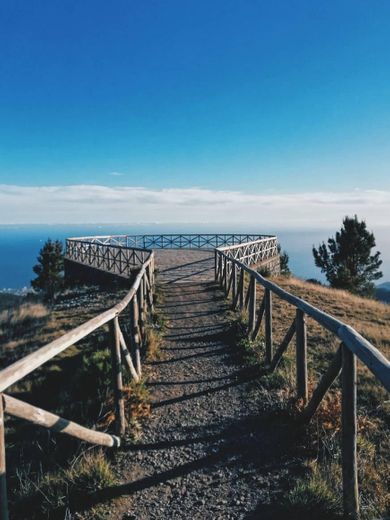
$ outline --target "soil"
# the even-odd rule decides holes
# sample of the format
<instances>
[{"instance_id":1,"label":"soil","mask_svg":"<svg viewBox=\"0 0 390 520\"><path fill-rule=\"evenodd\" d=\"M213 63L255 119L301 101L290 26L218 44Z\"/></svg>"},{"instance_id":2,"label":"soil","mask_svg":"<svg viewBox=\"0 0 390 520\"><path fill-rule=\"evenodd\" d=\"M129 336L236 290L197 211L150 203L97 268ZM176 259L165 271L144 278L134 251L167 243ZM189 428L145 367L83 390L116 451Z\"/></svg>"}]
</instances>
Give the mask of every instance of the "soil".
<instances>
[{"instance_id":1,"label":"soil","mask_svg":"<svg viewBox=\"0 0 390 520\"><path fill-rule=\"evenodd\" d=\"M114 501L109 518L128 519L208 519L289 518L278 505L287 489L291 488L290 471L299 463L292 453L297 448L287 425L278 417L272 417L264 411L264 394L258 391L261 382L248 374L247 367L241 362L231 338L227 303L222 293L212 281L176 283L163 284L164 302L161 306L168 323L162 348L163 358L147 365L148 384L152 399L152 415L144 424L142 440L135 444L129 441L116 456L116 470L122 483L106 492L106 498L122 497L121 501Z\"/></svg>"}]
</instances>

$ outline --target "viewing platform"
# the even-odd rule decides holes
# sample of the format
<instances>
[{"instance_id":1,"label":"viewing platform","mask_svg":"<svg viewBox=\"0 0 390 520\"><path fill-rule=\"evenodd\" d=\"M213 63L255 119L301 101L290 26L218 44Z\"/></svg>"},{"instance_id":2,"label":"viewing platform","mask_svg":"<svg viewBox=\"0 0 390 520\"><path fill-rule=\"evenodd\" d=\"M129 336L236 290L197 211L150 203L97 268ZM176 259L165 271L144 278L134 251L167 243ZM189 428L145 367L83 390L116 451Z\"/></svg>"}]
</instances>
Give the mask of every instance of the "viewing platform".
<instances>
[{"instance_id":1,"label":"viewing platform","mask_svg":"<svg viewBox=\"0 0 390 520\"><path fill-rule=\"evenodd\" d=\"M210 281L214 280L215 258L215 248L222 249L229 247L233 255L239 255L249 265L253 265L259 269L275 274L279 274L279 257L277 237L272 235L254 234L166 234L148 235L116 235L69 238L66 242L65 270L68 277L87 281L93 279L104 279L107 274L124 277L127 281L139 269L151 251L155 251L155 263L160 283L177 283Z\"/></svg>"},{"instance_id":2,"label":"viewing platform","mask_svg":"<svg viewBox=\"0 0 390 520\"><path fill-rule=\"evenodd\" d=\"M341 407L336 411L343 431L340 438L343 508L346 518L359 519L360 497L358 483L357 389L358 381L357 360L368 371L373 383L390 391L390 363L383 353L347 323L278 285L280 281L267 275L281 273L277 236L240 234L170 234L166 235L118 235L69 238L66 242L65 275L76 282L103 281L123 284L127 288L125 296L116 304L14 362L0 371L0 520L8 520L4 413L93 445L122 450L124 467L117 467L122 483L102 489L98 496L101 501L121 497L121 501L111 507L115 518L166 519L187 517L196 510L197 518L210 518L221 508L220 499L229 504L229 518L243 518L243 505L248 518L260 518L273 502L274 512L280 507L281 479L290 480L297 455L291 451L291 425L275 428L270 414L258 412L268 408L261 393L253 400L253 377L260 384L262 378L279 371L285 359L294 374L288 399L296 404L294 413L301 429L311 421L335 381L340 378ZM107 388L116 433L80 424L11 395L12 386L87 337L93 342L97 330L105 342L93 344L95 350L104 349L111 354L112 388ZM152 414L146 425L143 443L133 443L124 382L125 370L127 381L142 385L145 377L152 394ZM231 312L237 313L245 345L258 344L259 365L257 369L245 364L242 347L232 329ZM157 313L167 321L161 337L161 356L151 360L149 338ZM317 342L322 333L329 355L325 367L318 366ZM259 482L271 482L266 491L259 488ZM87 357L87 351L80 348L80 355ZM277 469L270 474L270 462ZM215 486L201 485L213 481Z\"/></svg>"}]
</instances>

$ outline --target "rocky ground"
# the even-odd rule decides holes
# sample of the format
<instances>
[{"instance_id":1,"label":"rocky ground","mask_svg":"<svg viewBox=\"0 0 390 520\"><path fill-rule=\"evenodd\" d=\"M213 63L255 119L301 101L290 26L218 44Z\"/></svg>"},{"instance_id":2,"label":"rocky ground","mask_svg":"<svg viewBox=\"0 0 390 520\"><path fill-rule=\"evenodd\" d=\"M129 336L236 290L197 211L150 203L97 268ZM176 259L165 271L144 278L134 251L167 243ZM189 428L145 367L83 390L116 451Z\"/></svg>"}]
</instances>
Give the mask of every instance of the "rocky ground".
<instances>
[{"instance_id":1,"label":"rocky ground","mask_svg":"<svg viewBox=\"0 0 390 520\"><path fill-rule=\"evenodd\" d=\"M290 449L289 432L279 419L263 416L256 380L251 380L236 354L237 350L230 340L227 306L222 294L212 282L164 285L164 311L168 324L162 348L163 358L148 365L148 384L152 398L152 415L146 422L141 442L135 444L130 441L117 456L116 470L123 484L106 491L106 498L123 497L111 511L111 518L132 519L212 519L283 518L282 511L275 512L285 489L289 488L289 468L296 464Z\"/></svg>"}]
</instances>

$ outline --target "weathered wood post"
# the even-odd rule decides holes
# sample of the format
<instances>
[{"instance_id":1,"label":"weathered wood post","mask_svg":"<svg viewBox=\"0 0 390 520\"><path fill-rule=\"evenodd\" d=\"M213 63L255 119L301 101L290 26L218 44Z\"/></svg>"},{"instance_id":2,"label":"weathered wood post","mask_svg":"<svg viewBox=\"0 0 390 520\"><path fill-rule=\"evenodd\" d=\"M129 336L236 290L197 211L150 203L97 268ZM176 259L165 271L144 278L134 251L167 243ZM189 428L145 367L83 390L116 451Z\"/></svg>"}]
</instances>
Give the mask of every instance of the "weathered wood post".
<instances>
[{"instance_id":1,"label":"weathered wood post","mask_svg":"<svg viewBox=\"0 0 390 520\"><path fill-rule=\"evenodd\" d=\"M272 293L267 287L265 290L265 328L266 358L266 362L270 364L273 356L273 348L272 325Z\"/></svg>"},{"instance_id":2,"label":"weathered wood post","mask_svg":"<svg viewBox=\"0 0 390 520\"><path fill-rule=\"evenodd\" d=\"M357 448L356 397L357 376L356 367L356 359L354 354L342 343L342 448L342 465L343 487L343 499L344 513L346 517L355 520L359 519L359 502L357 472Z\"/></svg>"},{"instance_id":3,"label":"weathered wood post","mask_svg":"<svg viewBox=\"0 0 390 520\"><path fill-rule=\"evenodd\" d=\"M125 432L126 424L124 408L122 370L120 342L120 333L118 317L115 317L109 324L110 328L111 347L112 370L114 393L114 397L116 413L116 427L117 433L121 436L123 436Z\"/></svg>"},{"instance_id":4,"label":"weathered wood post","mask_svg":"<svg viewBox=\"0 0 390 520\"><path fill-rule=\"evenodd\" d=\"M141 342L139 326L139 311L137 297L136 293L133 298L132 307L132 336L135 352L135 358L136 370L140 378L142 371L141 367L140 346Z\"/></svg>"},{"instance_id":5,"label":"weathered wood post","mask_svg":"<svg viewBox=\"0 0 390 520\"><path fill-rule=\"evenodd\" d=\"M256 281L254 276L251 276L250 281L250 286L249 291L250 289L249 305L248 328L248 332L249 334L253 333L256 321Z\"/></svg>"},{"instance_id":6,"label":"weathered wood post","mask_svg":"<svg viewBox=\"0 0 390 520\"><path fill-rule=\"evenodd\" d=\"M233 261L232 266L232 294L233 308L235 308L234 304L236 295L237 285L237 278L236 269L236 265Z\"/></svg>"},{"instance_id":7,"label":"weathered wood post","mask_svg":"<svg viewBox=\"0 0 390 520\"><path fill-rule=\"evenodd\" d=\"M140 281L138 292L139 298L138 296L139 310L139 325L141 333L142 341L144 344L145 342L145 325L146 321L145 316L145 294L144 290L145 286L145 281L143 276Z\"/></svg>"},{"instance_id":8,"label":"weathered wood post","mask_svg":"<svg viewBox=\"0 0 390 520\"><path fill-rule=\"evenodd\" d=\"M5 438L5 432L4 409L3 396L4 395L0 394L0 520L9 520L8 507L7 491L6 478L6 461Z\"/></svg>"},{"instance_id":9,"label":"weathered wood post","mask_svg":"<svg viewBox=\"0 0 390 520\"><path fill-rule=\"evenodd\" d=\"M150 312L154 313L153 289L152 291L152 278L150 264L149 264L146 269L145 279L146 295L146 302L148 303Z\"/></svg>"},{"instance_id":10,"label":"weathered wood post","mask_svg":"<svg viewBox=\"0 0 390 520\"><path fill-rule=\"evenodd\" d=\"M245 276L245 272L243 268L241 267L240 279L239 296L239 307L241 311L244 307L244 294Z\"/></svg>"},{"instance_id":11,"label":"weathered wood post","mask_svg":"<svg viewBox=\"0 0 390 520\"><path fill-rule=\"evenodd\" d=\"M298 399L301 398L306 402L308 397L307 378L307 339L305 315L303 311L297 308L296 311L296 366L297 395Z\"/></svg>"},{"instance_id":12,"label":"weathered wood post","mask_svg":"<svg viewBox=\"0 0 390 520\"><path fill-rule=\"evenodd\" d=\"M226 295L228 280L228 265L227 256L224 256L224 281L223 288Z\"/></svg>"}]
</instances>

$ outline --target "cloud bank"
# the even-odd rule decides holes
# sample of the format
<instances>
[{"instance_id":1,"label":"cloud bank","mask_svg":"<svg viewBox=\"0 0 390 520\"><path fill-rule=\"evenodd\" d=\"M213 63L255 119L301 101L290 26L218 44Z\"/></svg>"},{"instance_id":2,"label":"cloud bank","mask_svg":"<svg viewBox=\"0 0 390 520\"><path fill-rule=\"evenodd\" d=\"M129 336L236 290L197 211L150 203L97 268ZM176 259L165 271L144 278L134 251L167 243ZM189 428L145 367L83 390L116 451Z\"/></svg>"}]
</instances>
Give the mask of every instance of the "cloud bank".
<instances>
[{"instance_id":1,"label":"cloud bank","mask_svg":"<svg viewBox=\"0 0 390 520\"><path fill-rule=\"evenodd\" d=\"M352 190L348 192L327 192L268 194L203 189L198 187L182 189L151 189L140 187L112 187L100 185L34 186L0 185L0 224L48 223L52 224L133 223L197 223L250 225L271 231L276 228L315 228L339 225L343 216L356 214L367 221L369 227L390 224L390 191L366 190Z\"/></svg>"}]
</instances>

